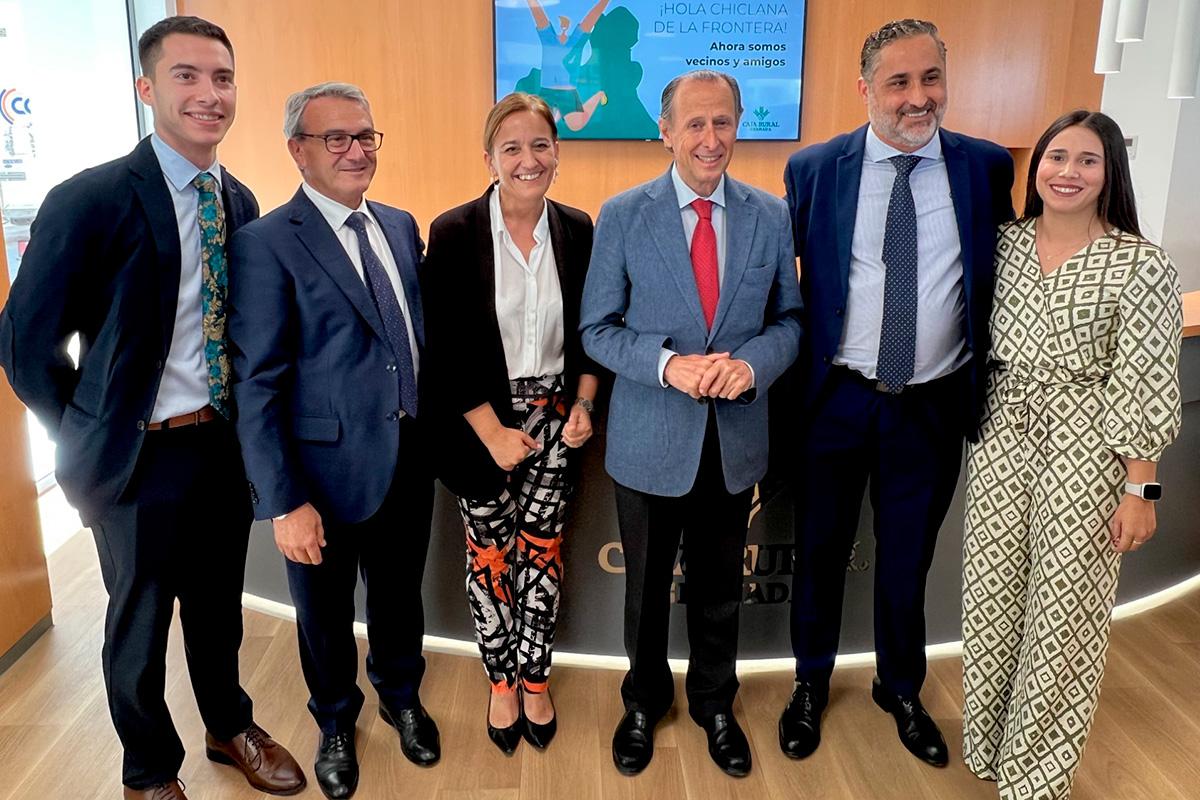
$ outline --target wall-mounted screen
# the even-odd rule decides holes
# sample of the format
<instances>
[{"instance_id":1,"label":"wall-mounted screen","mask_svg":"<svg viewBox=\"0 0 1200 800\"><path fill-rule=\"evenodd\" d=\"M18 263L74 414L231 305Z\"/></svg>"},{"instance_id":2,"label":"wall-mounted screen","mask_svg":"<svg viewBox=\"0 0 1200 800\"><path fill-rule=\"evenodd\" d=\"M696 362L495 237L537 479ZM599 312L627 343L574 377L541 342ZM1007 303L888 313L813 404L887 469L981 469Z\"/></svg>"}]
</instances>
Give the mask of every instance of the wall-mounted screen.
<instances>
[{"instance_id":1,"label":"wall-mounted screen","mask_svg":"<svg viewBox=\"0 0 1200 800\"><path fill-rule=\"evenodd\" d=\"M497 99L515 90L541 95L555 112L560 138L597 139L657 139L661 91L670 79L689 70L708 68L733 74L741 88L744 111L737 136L742 139L797 140L799 135L806 0L710 0L494 0L495 94Z\"/></svg>"}]
</instances>

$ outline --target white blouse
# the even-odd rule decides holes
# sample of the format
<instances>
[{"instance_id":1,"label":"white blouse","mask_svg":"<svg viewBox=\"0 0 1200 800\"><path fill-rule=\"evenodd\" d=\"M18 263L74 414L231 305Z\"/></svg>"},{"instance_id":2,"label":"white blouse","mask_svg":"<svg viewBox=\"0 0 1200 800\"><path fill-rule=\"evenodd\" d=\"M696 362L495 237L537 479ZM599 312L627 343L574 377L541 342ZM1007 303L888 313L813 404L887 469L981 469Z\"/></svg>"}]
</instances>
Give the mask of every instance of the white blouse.
<instances>
[{"instance_id":1,"label":"white blouse","mask_svg":"<svg viewBox=\"0 0 1200 800\"><path fill-rule=\"evenodd\" d=\"M544 206L542 214L534 230L534 246L527 261L511 237L501 212L498 186L490 196L490 212L495 268L495 297L497 317L510 379L562 374L564 367L564 330L562 293L548 225L548 204Z\"/></svg>"}]
</instances>

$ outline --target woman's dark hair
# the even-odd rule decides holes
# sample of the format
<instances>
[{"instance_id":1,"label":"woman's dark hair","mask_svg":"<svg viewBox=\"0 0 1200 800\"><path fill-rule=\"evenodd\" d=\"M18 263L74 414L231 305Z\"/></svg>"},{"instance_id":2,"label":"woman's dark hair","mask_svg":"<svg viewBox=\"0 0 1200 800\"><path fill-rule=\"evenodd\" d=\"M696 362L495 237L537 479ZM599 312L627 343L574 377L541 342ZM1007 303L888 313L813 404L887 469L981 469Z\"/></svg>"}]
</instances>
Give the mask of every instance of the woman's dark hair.
<instances>
[{"instance_id":1,"label":"woman's dark hair","mask_svg":"<svg viewBox=\"0 0 1200 800\"><path fill-rule=\"evenodd\" d=\"M1094 132L1101 141L1104 152L1105 181L1097 201L1097 214L1102 220L1126 233L1141 236L1124 137L1117 123L1106 114L1079 109L1065 114L1053 122L1042 135L1035 146L1032 154L1026 188L1026 198L1022 219L1039 217L1043 212L1043 201L1036 189L1036 178L1039 165L1052 139L1068 127L1081 126Z\"/></svg>"}]
</instances>

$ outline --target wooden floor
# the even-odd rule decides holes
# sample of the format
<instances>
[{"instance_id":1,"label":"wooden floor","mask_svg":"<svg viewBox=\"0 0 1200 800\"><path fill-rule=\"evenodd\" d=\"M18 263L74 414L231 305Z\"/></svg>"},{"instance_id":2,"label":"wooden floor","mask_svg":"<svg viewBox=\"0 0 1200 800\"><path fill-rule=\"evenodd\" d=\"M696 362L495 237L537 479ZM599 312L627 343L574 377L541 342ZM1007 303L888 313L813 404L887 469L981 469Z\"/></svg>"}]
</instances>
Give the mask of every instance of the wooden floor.
<instances>
[{"instance_id":1,"label":"wooden floor","mask_svg":"<svg viewBox=\"0 0 1200 800\"><path fill-rule=\"evenodd\" d=\"M367 703L359 722L358 745L362 769L358 800L405 797L462 800L745 798L780 800L964 800L996 798L995 785L974 779L961 763L961 663L957 658L934 661L922 697L951 744L951 765L943 771L923 766L900 747L892 721L869 700L870 668L835 672L820 751L800 763L784 758L776 743L776 720L791 691L789 674L749 675L744 680L736 709L754 747L754 772L742 781L727 777L708 760L703 733L680 709L658 727L655 758L646 773L632 779L619 776L611 763L610 738L621 712L618 696L620 672L564 668L555 670L553 688L560 715L559 735L546 753L523 745L512 759L503 757L486 739L484 727L485 679L475 659L431 654L421 696L442 730L443 761L432 769L419 769L403 759L394 732L377 718L373 693L362 677ZM99 664L104 597L90 535L82 532L51 557L56 626L0 679L0 800L119 798L120 748L108 717ZM1076 784L1074 800L1192 800L1200 794L1200 591L1161 608L1117 623L1097 721ZM294 752L308 771L316 745L316 729L307 711L293 624L248 611L241 657L243 682L255 702L257 721ZM189 752L181 773L192 800L234 800L259 797L231 768L214 765L203 759L203 730L187 679L180 637L174 630L169 653L168 701ZM323 797L312 782L300 798Z\"/></svg>"}]
</instances>

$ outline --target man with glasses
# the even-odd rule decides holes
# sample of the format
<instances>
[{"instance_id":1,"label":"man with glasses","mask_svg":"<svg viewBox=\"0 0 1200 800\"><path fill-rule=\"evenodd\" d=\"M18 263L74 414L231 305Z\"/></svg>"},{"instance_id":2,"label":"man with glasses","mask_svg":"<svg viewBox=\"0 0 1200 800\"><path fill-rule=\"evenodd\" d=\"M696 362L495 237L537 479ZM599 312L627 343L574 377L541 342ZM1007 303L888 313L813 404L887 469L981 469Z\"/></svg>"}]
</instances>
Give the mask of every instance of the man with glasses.
<instances>
[{"instance_id":1,"label":"man with glasses","mask_svg":"<svg viewBox=\"0 0 1200 800\"><path fill-rule=\"evenodd\" d=\"M239 231L231 242L230 332L234 395L242 412L237 425L256 519L273 521L275 542L284 556L298 623L301 664L310 693L308 706L321 731L314 773L327 798L351 797L359 779L353 731L365 698L357 685L358 656L353 631L357 576L366 585L367 672L379 696L379 716L398 730L404 755L419 766L430 766L440 759L439 730L421 706L417 690L423 673L421 583L429 537L434 483L421 447L423 415L418 411L418 370L424 338L417 274L423 247L412 215L365 199L384 134L375 130L367 98L356 86L326 82L291 95L286 102L285 135L304 182L289 203Z\"/></svg>"},{"instance_id":2,"label":"man with glasses","mask_svg":"<svg viewBox=\"0 0 1200 800\"><path fill-rule=\"evenodd\" d=\"M154 110L154 130L128 155L84 172L50 190L34 224L30 243L0 322L0 360L18 396L35 412L56 441L57 480L96 540L101 573L108 596L102 659L108 708L123 749L122 784L125 799L186 800L179 776L186 754L164 698L168 636L177 600L190 680L206 733L207 758L239 768L256 790L294 795L306 782L294 759L253 722L251 700L239 684L238 653L242 637L241 597L251 516L249 497L233 425L226 337L226 235L259 215L253 194L218 163L217 150L235 117L237 92L231 43L222 28L197 17L173 16L152 25L139 39L138 99ZM67 343L76 334L81 345L77 364L68 356ZM63 796L83 796L78 786L63 790Z\"/></svg>"}]
</instances>

